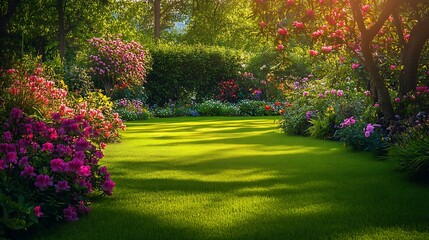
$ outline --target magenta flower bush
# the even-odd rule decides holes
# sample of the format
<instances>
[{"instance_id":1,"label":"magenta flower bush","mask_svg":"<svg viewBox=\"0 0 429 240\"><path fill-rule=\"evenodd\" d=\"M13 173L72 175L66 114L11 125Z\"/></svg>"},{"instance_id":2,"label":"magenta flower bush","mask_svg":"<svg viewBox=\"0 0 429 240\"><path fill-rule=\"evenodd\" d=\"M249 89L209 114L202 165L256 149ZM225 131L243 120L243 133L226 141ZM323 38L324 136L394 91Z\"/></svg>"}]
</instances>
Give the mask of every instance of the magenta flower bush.
<instances>
[{"instance_id":1,"label":"magenta flower bush","mask_svg":"<svg viewBox=\"0 0 429 240\"><path fill-rule=\"evenodd\" d=\"M10 231L14 230L25 229L41 221L76 221L80 216L89 212L89 199L91 195L99 193L111 195L115 186L106 167L99 164L100 159L104 156L100 147L89 141L98 132L80 115L69 117L54 113L50 123L28 117L21 109L14 108L10 113L9 117L3 124L0 145L0 199L2 207L0 211L0 228Z\"/></svg>"},{"instance_id":2,"label":"magenta flower bush","mask_svg":"<svg viewBox=\"0 0 429 240\"><path fill-rule=\"evenodd\" d=\"M132 86L138 86L145 83L146 73L146 68L148 64L148 59L147 54L142 45L134 41L126 42L119 38L93 38L89 40L90 45L93 53L90 56L90 60L93 66L93 72L96 80L103 86L105 94L109 96L113 94L114 90L119 88L123 89Z\"/></svg>"}]
</instances>

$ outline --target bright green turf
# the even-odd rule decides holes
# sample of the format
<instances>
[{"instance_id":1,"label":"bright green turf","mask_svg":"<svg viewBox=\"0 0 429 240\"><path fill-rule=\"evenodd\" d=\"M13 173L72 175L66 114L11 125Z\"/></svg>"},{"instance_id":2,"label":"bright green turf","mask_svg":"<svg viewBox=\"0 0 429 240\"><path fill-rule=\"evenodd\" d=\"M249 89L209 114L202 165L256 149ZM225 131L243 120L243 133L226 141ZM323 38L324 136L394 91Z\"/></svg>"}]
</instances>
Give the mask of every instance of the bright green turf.
<instances>
[{"instance_id":1,"label":"bright green turf","mask_svg":"<svg viewBox=\"0 0 429 240\"><path fill-rule=\"evenodd\" d=\"M96 202L90 215L75 223L65 224L37 235L39 239L238 239L429 239L429 188L408 183L402 175L394 171L392 164L377 160L368 153L355 153L345 150L340 143L288 136L278 131L272 118L260 118L194 118L154 119L149 121L128 123L128 130L123 133L123 143L108 146L104 163L108 165L117 184L114 196Z\"/></svg>"}]
</instances>

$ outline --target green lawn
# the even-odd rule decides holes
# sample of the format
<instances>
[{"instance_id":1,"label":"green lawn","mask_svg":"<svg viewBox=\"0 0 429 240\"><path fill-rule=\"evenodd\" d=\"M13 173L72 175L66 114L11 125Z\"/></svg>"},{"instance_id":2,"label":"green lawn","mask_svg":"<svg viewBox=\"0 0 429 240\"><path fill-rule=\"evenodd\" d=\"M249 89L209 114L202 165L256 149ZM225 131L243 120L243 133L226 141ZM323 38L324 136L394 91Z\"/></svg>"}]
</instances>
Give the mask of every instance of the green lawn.
<instances>
[{"instance_id":1,"label":"green lawn","mask_svg":"<svg viewBox=\"0 0 429 240\"><path fill-rule=\"evenodd\" d=\"M219 239L429 239L429 188L416 185L406 181L404 176L394 171L391 163L376 160L371 154L349 152L339 143L285 135L276 128L275 118L261 117L257 118L191 118L159 119L127 123L128 129L123 134L123 143L109 145L105 152L105 160L117 185L113 197L97 200L93 207L91 214L74 223L64 224L37 235L36 239Z\"/></svg>"}]
</instances>

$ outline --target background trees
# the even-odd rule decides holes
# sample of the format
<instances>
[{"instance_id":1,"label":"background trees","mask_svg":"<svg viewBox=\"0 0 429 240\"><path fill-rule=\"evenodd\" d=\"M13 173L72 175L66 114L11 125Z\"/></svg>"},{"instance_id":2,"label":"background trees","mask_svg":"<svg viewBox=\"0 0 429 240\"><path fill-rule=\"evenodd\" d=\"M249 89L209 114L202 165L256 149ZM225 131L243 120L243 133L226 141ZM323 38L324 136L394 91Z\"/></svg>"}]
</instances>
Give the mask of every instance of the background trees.
<instances>
[{"instance_id":1,"label":"background trees","mask_svg":"<svg viewBox=\"0 0 429 240\"><path fill-rule=\"evenodd\" d=\"M417 85L417 71L419 64L419 59L428 35L427 31L421 31L422 26L428 22L427 6L429 1L416 1L412 0L404 1L395 0L377 1L354 0L348 1L337 0L275 1L255 0L253 4L253 11L258 17L260 31L275 42L279 49L283 50L283 44L291 39L291 37L305 39L310 46L320 48L310 51L311 55L316 56L320 53L328 54L333 51L337 53L346 49L353 54L357 61L364 65L369 77L370 87L373 91L377 101L379 101L386 119L392 119L394 115L390 94L388 90L388 85L393 85L403 95L415 90ZM384 80L384 73L389 63L400 66L402 72L401 77L389 83ZM395 60L398 52L402 56Z\"/></svg>"}]
</instances>

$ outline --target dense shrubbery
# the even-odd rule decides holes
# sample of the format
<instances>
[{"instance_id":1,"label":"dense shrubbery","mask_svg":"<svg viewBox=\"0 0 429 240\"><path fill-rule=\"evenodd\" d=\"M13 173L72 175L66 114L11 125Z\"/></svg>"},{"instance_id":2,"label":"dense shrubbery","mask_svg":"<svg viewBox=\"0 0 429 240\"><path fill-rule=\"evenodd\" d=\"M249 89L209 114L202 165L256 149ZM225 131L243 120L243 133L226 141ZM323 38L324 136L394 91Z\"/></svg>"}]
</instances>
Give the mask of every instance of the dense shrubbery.
<instances>
[{"instance_id":1,"label":"dense shrubbery","mask_svg":"<svg viewBox=\"0 0 429 240\"><path fill-rule=\"evenodd\" d=\"M99 165L99 160L104 156L99 147L88 141L98 132L80 115L71 118L67 117L62 117L60 113L52 113L52 123L48 123L28 117L21 110L14 108L11 112L9 118L4 124L2 139L0 146L0 188L2 199L2 205L0 225L8 230L16 230L25 229L40 221L59 220L76 221L79 215L88 213L89 196L97 190L101 190L111 196L114 185L106 168Z\"/></svg>"},{"instance_id":2,"label":"dense shrubbery","mask_svg":"<svg viewBox=\"0 0 429 240\"><path fill-rule=\"evenodd\" d=\"M121 100L116 100L114 103L114 108L116 112L120 115L123 120L144 120L150 118L151 114L145 107L142 101L134 99L133 100L123 99L119 99Z\"/></svg>"},{"instance_id":3,"label":"dense shrubbery","mask_svg":"<svg viewBox=\"0 0 429 240\"><path fill-rule=\"evenodd\" d=\"M211 99L215 93L218 82L235 78L242 67L241 66L244 56L242 52L216 47L179 45L160 45L150 49L153 63L153 70L148 74L146 88L148 92L150 104L164 105L170 101L189 102L193 99L199 102L207 99Z\"/></svg>"},{"instance_id":4,"label":"dense shrubbery","mask_svg":"<svg viewBox=\"0 0 429 240\"><path fill-rule=\"evenodd\" d=\"M99 161L103 156L101 149L105 147L105 142L117 141L119 137L119 129L125 127L118 114L112 111L113 105L109 98L99 92L86 92L86 96L80 96L73 93L67 92L67 87L60 81L56 81L50 74L44 73L43 65L39 65L33 71L30 65L3 71L1 76L3 91L1 96L2 108L2 123L0 127L0 202L2 207L0 211L0 229L5 229L6 233L12 236L16 230L26 230L31 226L39 222L47 222L63 220L72 221L77 220L79 215L89 213L89 197L101 191L111 196L114 185L106 168L99 165Z\"/></svg>"},{"instance_id":5,"label":"dense shrubbery","mask_svg":"<svg viewBox=\"0 0 429 240\"><path fill-rule=\"evenodd\" d=\"M149 111L156 117L169 117L192 116L267 116L282 115L284 112L284 103L278 102L271 102L251 100L243 100L236 103L223 102L216 100L208 100L201 103L197 103L189 105L174 104L170 103L168 106L164 107L153 106Z\"/></svg>"}]
</instances>

